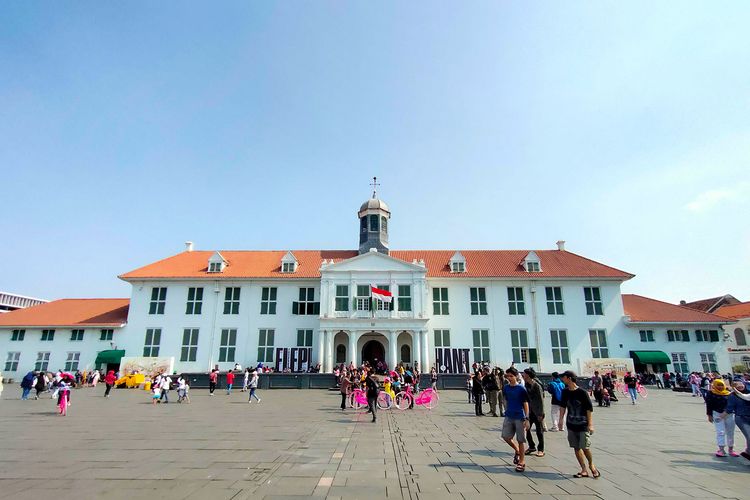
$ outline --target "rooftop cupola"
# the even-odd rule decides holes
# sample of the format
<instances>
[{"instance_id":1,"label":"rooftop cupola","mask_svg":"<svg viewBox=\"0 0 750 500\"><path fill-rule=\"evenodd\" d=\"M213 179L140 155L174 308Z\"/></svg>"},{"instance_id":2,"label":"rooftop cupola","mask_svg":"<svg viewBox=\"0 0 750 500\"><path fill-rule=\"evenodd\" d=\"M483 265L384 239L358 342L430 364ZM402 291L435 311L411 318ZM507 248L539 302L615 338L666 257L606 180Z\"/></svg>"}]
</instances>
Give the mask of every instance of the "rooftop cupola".
<instances>
[{"instance_id":1,"label":"rooftop cupola","mask_svg":"<svg viewBox=\"0 0 750 500\"><path fill-rule=\"evenodd\" d=\"M373 248L382 253L389 254L388 233L388 223L391 214L388 205L377 197L377 178L373 176L373 192L372 197L362 204L359 210L358 215L360 222L359 254L367 253Z\"/></svg>"}]
</instances>

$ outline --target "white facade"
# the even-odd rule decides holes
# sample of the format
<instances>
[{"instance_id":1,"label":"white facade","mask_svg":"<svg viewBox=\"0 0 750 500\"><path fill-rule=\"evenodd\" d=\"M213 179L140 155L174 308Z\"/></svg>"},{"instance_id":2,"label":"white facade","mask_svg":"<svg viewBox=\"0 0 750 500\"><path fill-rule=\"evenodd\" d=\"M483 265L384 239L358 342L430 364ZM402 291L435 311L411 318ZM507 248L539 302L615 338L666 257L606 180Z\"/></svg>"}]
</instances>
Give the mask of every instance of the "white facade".
<instances>
[{"instance_id":1,"label":"white facade","mask_svg":"<svg viewBox=\"0 0 750 500\"><path fill-rule=\"evenodd\" d=\"M725 338L727 339L729 355L729 362L731 366L744 365L750 372L750 317L741 317L736 319L737 323L729 324L724 326Z\"/></svg>"}]
</instances>

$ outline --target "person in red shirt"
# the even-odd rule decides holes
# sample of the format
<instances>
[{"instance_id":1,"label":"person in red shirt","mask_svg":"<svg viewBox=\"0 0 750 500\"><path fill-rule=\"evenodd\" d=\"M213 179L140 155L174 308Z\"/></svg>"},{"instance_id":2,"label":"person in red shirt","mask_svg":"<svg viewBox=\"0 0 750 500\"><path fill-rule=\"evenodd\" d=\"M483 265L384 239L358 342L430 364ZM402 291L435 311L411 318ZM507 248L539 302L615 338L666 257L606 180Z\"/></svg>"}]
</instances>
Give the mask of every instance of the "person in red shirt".
<instances>
[{"instance_id":1,"label":"person in red shirt","mask_svg":"<svg viewBox=\"0 0 750 500\"><path fill-rule=\"evenodd\" d=\"M210 374L209 375L209 390L210 396L213 396L217 385L218 379L218 370L216 369L212 369Z\"/></svg>"},{"instance_id":2,"label":"person in red shirt","mask_svg":"<svg viewBox=\"0 0 750 500\"><path fill-rule=\"evenodd\" d=\"M114 371L110 370L107 374L105 378L106 389L105 392L104 397L108 398L111 390L116 381L116 377Z\"/></svg>"},{"instance_id":3,"label":"person in red shirt","mask_svg":"<svg viewBox=\"0 0 750 500\"><path fill-rule=\"evenodd\" d=\"M235 376L232 370L231 369L227 372L226 376L227 386L227 390L226 394L230 396L233 384L233 383Z\"/></svg>"}]
</instances>

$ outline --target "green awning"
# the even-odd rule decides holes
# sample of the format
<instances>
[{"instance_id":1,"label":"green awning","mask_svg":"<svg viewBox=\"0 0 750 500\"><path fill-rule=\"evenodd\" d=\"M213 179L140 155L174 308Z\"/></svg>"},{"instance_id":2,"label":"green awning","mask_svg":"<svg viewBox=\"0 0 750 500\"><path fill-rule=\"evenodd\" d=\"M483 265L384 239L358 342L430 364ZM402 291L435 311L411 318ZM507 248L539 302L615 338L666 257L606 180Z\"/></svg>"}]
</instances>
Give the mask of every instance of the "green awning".
<instances>
[{"instance_id":1,"label":"green awning","mask_svg":"<svg viewBox=\"0 0 750 500\"><path fill-rule=\"evenodd\" d=\"M665 353L661 351L631 351L631 357L637 362L641 364L671 364L671 358Z\"/></svg>"},{"instance_id":2,"label":"green awning","mask_svg":"<svg viewBox=\"0 0 750 500\"><path fill-rule=\"evenodd\" d=\"M96 365L102 364L106 364L110 363L115 364L120 363L121 359L125 354L125 350L105 350L98 353L95 362Z\"/></svg>"}]
</instances>

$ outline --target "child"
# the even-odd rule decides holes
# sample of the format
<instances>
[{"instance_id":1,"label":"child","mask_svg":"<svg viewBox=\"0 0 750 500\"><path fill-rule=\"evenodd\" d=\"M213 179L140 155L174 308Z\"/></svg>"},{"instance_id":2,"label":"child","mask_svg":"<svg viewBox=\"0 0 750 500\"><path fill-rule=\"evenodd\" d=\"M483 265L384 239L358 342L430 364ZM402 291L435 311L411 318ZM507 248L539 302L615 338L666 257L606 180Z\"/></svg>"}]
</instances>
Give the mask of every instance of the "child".
<instances>
[{"instance_id":1,"label":"child","mask_svg":"<svg viewBox=\"0 0 750 500\"><path fill-rule=\"evenodd\" d=\"M603 388L601 393L603 406L605 407L609 407L610 405L611 398L610 397L609 391L605 388Z\"/></svg>"},{"instance_id":2,"label":"child","mask_svg":"<svg viewBox=\"0 0 750 500\"><path fill-rule=\"evenodd\" d=\"M59 408L63 395L67 396L67 406L71 406L70 399L70 385L63 379L61 379L58 386L58 395L57 404ZM62 410L59 412L62 413Z\"/></svg>"},{"instance_id":3,"label":"child","mask_svg":"<svg viewBox=\"0 0 750 500\"><path fill-rule=\"evenodd\" d=\"M186 398L186 392L187 382L184 376L181 375L177 380L178 386L177 393L178 391L178 403L182 403Z\"/></svg>"},{"instance_id":4,"label":"child","mask_svg":"<svg viewBox=\"0 0 750 500\"><path fill-rule=\"evenodd\" d=\"M715 454L716 457L727 457L725 446L728 446L729 454L732 458L740 455L734 451L734 431L735 427L734 414L726 412L730 391L728 390L724 381L717 378L712 382L710 391L705 395L706 412L708 421L714 424L718 449Z\"/></svg>"},{"instance_id":5,"label":"child","mask_svg":"<svg viewBox=\"0 0 750 500\"><path fill-rule=\"evenodd\" d=\"M395 401L395 392L393 391L391 381L389 377L385 377L384 380L384 392L387 394L391 401Z\"/></svg>"},{"instance_id":6,"label":"child","mask_svg":"<svg viewBox=\"0 0 750 500\"><path fill-rule=\"evenodd\" d=\"M152 404L155 405L158 403L161 396L161 389L158 385L153 387Z\"/></svg>"}]
</instances>

